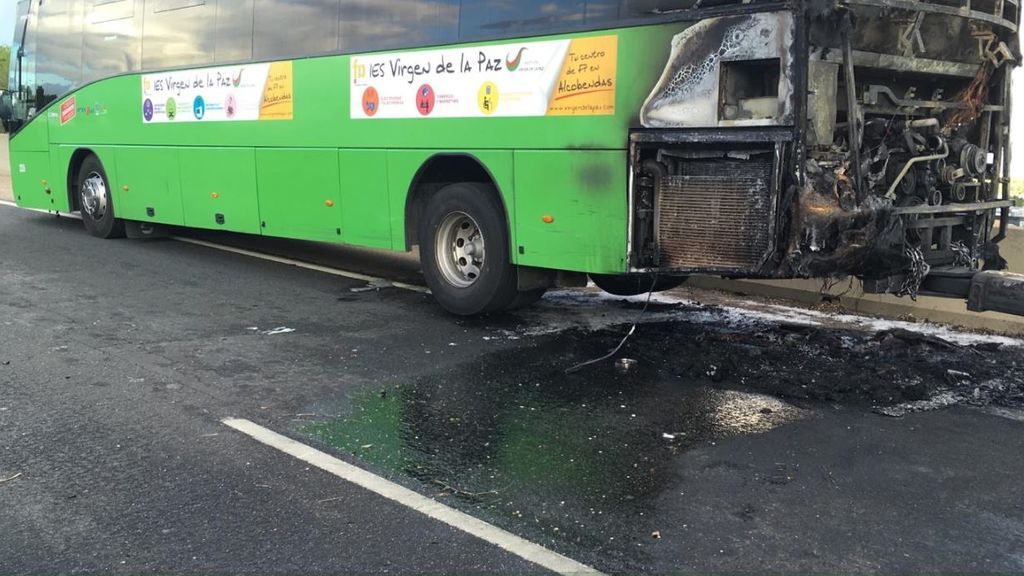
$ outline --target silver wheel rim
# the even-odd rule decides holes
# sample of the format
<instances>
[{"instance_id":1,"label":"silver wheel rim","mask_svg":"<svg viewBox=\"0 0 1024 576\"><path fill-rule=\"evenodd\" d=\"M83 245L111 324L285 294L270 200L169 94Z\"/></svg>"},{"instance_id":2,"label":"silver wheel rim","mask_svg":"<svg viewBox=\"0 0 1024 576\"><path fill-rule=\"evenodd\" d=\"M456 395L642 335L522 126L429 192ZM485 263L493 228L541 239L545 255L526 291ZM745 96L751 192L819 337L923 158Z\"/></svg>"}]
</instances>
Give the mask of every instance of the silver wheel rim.
<instances>
[{"instance_id":1,"label":"silver wheel rim","mask_svg":"<svg viewBox=\"0 0 1024 576\"><path fill-rule=\"evenodd\" d=\"M435 252L438 268L447 282L456 287L465 288L473 285L480 277L485 257L485 240L476 221L466 213L457 211L449 214L442 220L435 237Z\"/></svg>"},{"instance_id":2,"label":"silver wheel rim","mask_svg":"<svg viewBox=\"0 0 1024 576\"><path fill-rule=\"evenodd\" d=\"M90 173L82 183L80 194L82 211L89 215L93 220L99 220L103 218L107 210L107 189L104 180L100 174L94 171Z\"/></svg>"}]
</instances>

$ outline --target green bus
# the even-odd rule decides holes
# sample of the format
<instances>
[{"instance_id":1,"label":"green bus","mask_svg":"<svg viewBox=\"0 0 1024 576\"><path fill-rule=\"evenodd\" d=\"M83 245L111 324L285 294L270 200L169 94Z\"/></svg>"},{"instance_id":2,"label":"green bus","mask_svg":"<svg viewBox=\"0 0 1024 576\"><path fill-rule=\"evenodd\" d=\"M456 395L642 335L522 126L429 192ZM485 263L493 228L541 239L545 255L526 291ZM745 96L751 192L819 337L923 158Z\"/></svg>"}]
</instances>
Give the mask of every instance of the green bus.
<instances>
[{"instance_id":1,"label":"green bus","mask_svg":"<svg viewBox=\"0 0 1024 576\"><path fill-rule=\"evenodd\" d=\"M440 305L456 314L480 314L528 304L550 287L594 282L611 293L630 294L667 289L694 275L757 278L860 276L869 289L915 295L920 291L965 295L984 269L997 269L1009 214L1008 185L1009 72L1017 62L1018 0L753 0L20 0L11 68L13 186L20 207L80 213L88 232L101 238L157 234L171 225L407 251L419 246L425 280Z\"/></svg>"}]
</instances>

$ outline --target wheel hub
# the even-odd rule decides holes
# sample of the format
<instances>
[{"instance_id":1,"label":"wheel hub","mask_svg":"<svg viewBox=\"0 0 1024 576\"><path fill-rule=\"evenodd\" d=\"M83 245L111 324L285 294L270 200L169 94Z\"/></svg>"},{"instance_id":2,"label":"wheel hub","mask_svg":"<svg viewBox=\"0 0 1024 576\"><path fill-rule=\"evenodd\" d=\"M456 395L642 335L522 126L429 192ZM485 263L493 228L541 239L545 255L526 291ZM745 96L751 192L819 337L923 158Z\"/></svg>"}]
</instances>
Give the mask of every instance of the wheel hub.
<instances>
[{"instance_id":1,"label":"wheel hub","mask_svg":"<svg viewBox=\"0 0 1024 576\"><path fill-rule=\"evenodd\" d=\"M438 229L436 237L435 251L438 267L447 282L461 288L469 287L479 279L485 258L485 240L476 221L465 212L452 212L445 217Z\"/></svg>"},{"instance_id":2,"label":"wheel hub","mask_svg":"<svg viewBox=\"0 0 1024 576\"><path fill-rule=\"evenodd\" d=\"M106 185L101 175L96 172L91 172L82 183L80 192L81 206L82 210L94 220L99 220L103 218L107 209L107 194Z\"/></svg>"}]
</instances>

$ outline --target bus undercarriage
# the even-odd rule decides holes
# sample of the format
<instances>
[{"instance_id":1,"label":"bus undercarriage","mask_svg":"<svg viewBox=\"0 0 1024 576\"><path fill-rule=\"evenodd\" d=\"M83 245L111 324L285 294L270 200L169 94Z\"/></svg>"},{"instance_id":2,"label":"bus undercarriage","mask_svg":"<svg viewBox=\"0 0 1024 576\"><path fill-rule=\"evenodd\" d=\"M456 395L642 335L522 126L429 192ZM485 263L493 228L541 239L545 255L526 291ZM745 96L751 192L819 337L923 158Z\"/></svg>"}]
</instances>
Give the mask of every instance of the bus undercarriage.
<instances>
[{"instance_id":1,"label":"bus undercarriage","mask_svg":"<svg viewBox=\"0 0 1024 576\"><path fill-rule=\"evenodd\" d=\"M1020 60L1017 38L1018 6L1017 0L967 0L966 5L900 0L850 0L840 3L809 3L798 12L755 12L704 19L675 37L669 63L639 116L642 127L631 132L630 269L635 273L774 278L858 276L867 291L916 296L920 292L971 298L971 309L1024 313L1024 284L1017 277L991 273L1006 268L997 244L1006 236L1009 213L1009 72Z\"/></svg>"}]
</instances>

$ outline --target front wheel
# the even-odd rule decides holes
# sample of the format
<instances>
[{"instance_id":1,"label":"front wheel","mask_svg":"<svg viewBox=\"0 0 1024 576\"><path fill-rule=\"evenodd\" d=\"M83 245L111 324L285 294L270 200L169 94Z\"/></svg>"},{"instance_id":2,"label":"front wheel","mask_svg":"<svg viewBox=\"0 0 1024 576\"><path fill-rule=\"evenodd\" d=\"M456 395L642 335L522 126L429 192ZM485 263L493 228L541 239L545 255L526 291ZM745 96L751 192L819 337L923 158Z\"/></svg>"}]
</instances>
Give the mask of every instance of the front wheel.
<instances>
[{"instance_id":1,"label":"front wheel","mask_svg":"<svg viewBox=\"0 0 1024 576\"><path fill-rule=\"evenodd\" d=\"M418 232L422 267L425 279L435 298L444 309L459 315L471 315L499 311L512 307L522 299L517 289L517 275L510 256L510 242L503 211L494 187L476 183L459 183L445 186L430 198L420 219Z\"/></svg>"},{"instance_id":2,"label":"front wheel","mask_svg":"<svg viewBox=\"0 0 1024 576\"><path fill-rule=\"evenodd\" d=\"M91 235L105 239L123 237L125 233L125 226L123 221L115 217L114 208L108 180L102 164L96 156L89 156L82 164L77 177L77 187L80 212L85 227Z\"/></svg>"}]
</instances>

